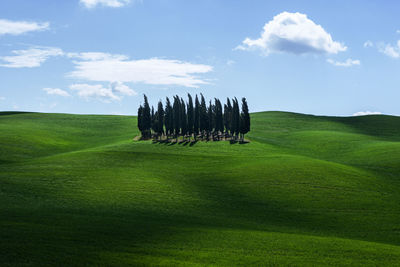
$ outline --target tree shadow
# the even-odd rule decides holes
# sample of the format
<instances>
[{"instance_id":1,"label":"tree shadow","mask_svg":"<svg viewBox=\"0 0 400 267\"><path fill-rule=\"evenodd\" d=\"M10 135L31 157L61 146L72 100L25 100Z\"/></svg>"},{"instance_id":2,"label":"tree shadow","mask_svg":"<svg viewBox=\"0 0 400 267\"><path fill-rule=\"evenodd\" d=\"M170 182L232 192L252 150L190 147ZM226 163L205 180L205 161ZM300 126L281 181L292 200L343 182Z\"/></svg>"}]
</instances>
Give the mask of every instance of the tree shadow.
<instances>
[{"instance_id":1,"label":"tree shadow","mask_svg":"<svg viewBox=\"0 0 400 267\"><path fill-rule=\"evenodd\" d=\"M189 146L194 146L198 141L199 140L194 140L190 142Z\"/></svg>"}]
</instances>

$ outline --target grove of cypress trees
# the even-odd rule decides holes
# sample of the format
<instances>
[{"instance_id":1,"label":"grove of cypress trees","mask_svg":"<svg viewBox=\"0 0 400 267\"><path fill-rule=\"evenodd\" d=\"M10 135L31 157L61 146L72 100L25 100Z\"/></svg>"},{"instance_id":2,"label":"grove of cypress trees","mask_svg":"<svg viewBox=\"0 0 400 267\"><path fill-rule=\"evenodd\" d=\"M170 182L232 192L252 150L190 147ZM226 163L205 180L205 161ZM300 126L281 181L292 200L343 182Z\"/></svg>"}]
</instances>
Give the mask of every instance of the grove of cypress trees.
<instances>
[{"instance_id":1,"label":"grove of cypress trees","mask_svg":"<svg viewBox=\"0 0 400 267\"><path fill-rule=\"evenodd\" d=\"M192 96L188 93L188 102L176 95L174 97L172 106L170 99L166 96L166 101L165 110L161 99L158 103L157 110L150 106L146 95L144 95L144 104L139 106L138 111L138 118L137 125L143 138L150 138L153 134L154 138L160 137L160 141L165 134L167 139L171 136L175 137L177 142L179 136L183 136L184 141L187 135L190 139L193 134L196 141L198 135L209 140L211 135L213 140L220 139L221 134L225 134L225 138L230 137L236 140L240 137L240 141L244 141L244 137L250 130L250 118L249 111L246 99L242 97L241 109L236 97L232 99L227 98L227 102L223 107L219 99L215 98L207 104L203 94L200 94L200 98L196 95L194 104Z\"/></svg>"}]
</instances>

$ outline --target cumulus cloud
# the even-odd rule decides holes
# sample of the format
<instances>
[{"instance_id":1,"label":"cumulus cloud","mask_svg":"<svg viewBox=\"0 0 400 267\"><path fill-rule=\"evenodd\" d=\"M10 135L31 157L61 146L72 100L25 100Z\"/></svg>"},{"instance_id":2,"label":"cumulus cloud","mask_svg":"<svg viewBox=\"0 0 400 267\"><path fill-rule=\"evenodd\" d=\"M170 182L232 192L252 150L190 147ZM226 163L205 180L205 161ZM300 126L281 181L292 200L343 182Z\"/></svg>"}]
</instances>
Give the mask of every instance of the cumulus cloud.
<instances>
[{"instance_id":1,"label":"cumulus cloud","mask_svg":"<svg viewBox=\"0 0 400 267\"><path fill-rule=\"evenodd\" d=\"M383 113L379 112L365 111L359 111L361 112L357 112L352 115L353 116L358 116L373 115L380 115Z\"/></svg>"},{"instance_id":2,"label":"cumulus cloud","mask_svg":"<svg viewBox=\"0 0 400 267\"><path fill-rule=\"evenodd\" d=\"M350 67L355 65L359 65L361 64L360 60L354 60L350 58L343 62L336 61L331 59L327 59L327 62L335 66L344 67Z\"/></svg>"},{"instance_id":3,"label":"cumulus cloud","mask_svg":"<svg viewBox=\"0 0 400 267\"><path fill-rule=\"evenodd\" d=\"M87 84L73 84L69 86L71 90L77 91L78 96L79 96L86 99L93 98L97 98L105 102L109 102L111 100L120 101L121 99L120 97L114 94L111 88L107 88L100 84L93 85Z\"/></svg>"},{"instance_id":4,"label":"cumulus cloud","mask_svg":"<svg viewBox=\"0 0 400 267\"><path fill-rule=\"evenodd\" d=\"M56 95L66 97L70 96L70 95L67 91L57 88L43 88L43 89L47 94L52 95Z\"/></svg>"},{"instance_id":5,"label":"cumulus cloud","mask_svg":"<svg viewBox=\"0 0 400 267\"><path fill-rule=\"evenodd\" d=\"M197 87L202 84L207 84L208 82L195 76L195 74L201 74L210 72L213 68L208 65L196 64L175 60L154 58L137 60L128 60L128 58L120 55L100 54L95 56L86 56L86 60L80 60L74 61L75 66L75 70L68 74L70 77L89 81L100 82L126 82L141 83L155 85L175 85L189 87Z\"/></svg>"},{"instance_id":6,"label":"cumulus cloud","mask_svg":"<svg viewBox=\"0 0 400 267\"><path fill-rule=\"evenodd\" d=\"M363 46L366 48L369 47L373 47L374 46L372 42L369 40L365 42Z\"/></svg>"},{"instance_id":7,"label":"cumulus cloud","mask_svg":"<svg viewBox=\"0 0 400 267\"><path fill-rule=\"evenodd\" d=\"M87 8L93 8L99 5L101 6L112 7L116 8L117 7L122 7L130 3L132 1L130 0L80 0L80 3L84 5Z\"/></svg>"},{"instance_id":8,"label":"cumulus cloud","mask_svg":"<svg viewBox=\"0 0 400 267\"><path fill-rule=\"evenodd\" d=\"M347 49L347 47L340 43L333 40L330 34L325 31L322 26L318 25L308 18L306 14L283 12L274 17L272 20L265 24L263 31L259 39L253 39L247 38L235 49L246 50L260 49L265 55L278 52L285 52L297 54L312 53L321 53L336 54Z\"/></svg>"},{"instance_id":9,"label":"cumulus cloud","mask_svg":"<svg viewBox=\"0 0 400 267\"><path fill-rule=\"evenodd\" d=\"M133 96L138 94L132 89L126 85L121 82L113 82L115 83L111 83L110 86L113 92L120 93L124 95Z\"/></svg>"},{"instance_id":10,"label":"cumulus cloud","mask_svg":"<svg viewBox=\"0 0 400 267\"><path fill-rule=\"evenodd\" d=\"M400 40L398 40L396 45L395 45L380 43L378 47L379 52L380 52L388 56L396 59L400 58Z\"/></svg>"},{"instance_id":11,"label":"cumulus cloud","mask_svg":"<svg viewBox=\"0 0 400 267\"><path fill-rule=\"evenodd\" d=\"M27 32L36 31L41 31L49 29L49 23L47 22L40 23L36 22L20 21L13 21L4 19L0 19L0 36L3 35L7 34L14 35L19 35Z\"/></svg>"},{"instance_id":12,"label":"cumulus cloud","mask_svg":"<svg viewBox=\"0 0 400 267\"><path fill-rule=\"evenodd\" d=\"M5 100L7 98L3 97L0 97L0 101Z\"/></svg>"},{"instance_id":13,"label":"cumulus cloud","mask_svg":"<svg viewBox=\"0 0 400 267\"><path fill-rule=\"evenodd\" d=\"M116 101L120 101L122 99L122 95L133 96L138 94L126 85L121 82L114 82L109 85L109 87L106 87L101 84L93 84L95 85L83 83L74 84L70 85L70 89L77 92L78 96L85 99L94 98L98 99L104 102Z\"/></svg>"},{"instance_id":14,"label":"cumulus cloud","mask_svg":"<svg viewBox=\"0 0 400 267\"><path fill-rule=\"evenodd\" d=\"M14 50L11 52L15 55L10 56L6 56L0 57L0 66L4 67L13 68L18 68L27 67L31 68L40 66L44 62L50 57L57 56L61 56L64 54L62 50L58 48L50 47L34 47L29 49L23 50Z\"/></svg>"}]
</instances>

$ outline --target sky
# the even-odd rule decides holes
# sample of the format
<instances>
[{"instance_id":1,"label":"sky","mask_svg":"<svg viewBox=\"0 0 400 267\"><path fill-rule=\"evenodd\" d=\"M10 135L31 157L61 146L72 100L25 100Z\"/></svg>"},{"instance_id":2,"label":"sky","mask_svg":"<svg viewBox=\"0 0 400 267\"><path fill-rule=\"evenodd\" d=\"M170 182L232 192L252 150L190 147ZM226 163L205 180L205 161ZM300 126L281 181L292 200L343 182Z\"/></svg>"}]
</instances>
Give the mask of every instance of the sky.
<instances>
[{"instance_id":1,"label":"sky","mask_svg":"<svg viewBox=\"0 0 400 267\"><path fill-rule=\"evenodd\" d=\"M145 93L154 107L160 99L164 101L167 96L203 93L207 99L218 98L246 97L251 112L278 110L320 115L350 116L373 114L400 115L400 2L387 0L284 1L204 0L200 1L172 0L1 0L0 5L0 111L29 111L59 113L135 115Z\"/></svg>"}]
</instances>

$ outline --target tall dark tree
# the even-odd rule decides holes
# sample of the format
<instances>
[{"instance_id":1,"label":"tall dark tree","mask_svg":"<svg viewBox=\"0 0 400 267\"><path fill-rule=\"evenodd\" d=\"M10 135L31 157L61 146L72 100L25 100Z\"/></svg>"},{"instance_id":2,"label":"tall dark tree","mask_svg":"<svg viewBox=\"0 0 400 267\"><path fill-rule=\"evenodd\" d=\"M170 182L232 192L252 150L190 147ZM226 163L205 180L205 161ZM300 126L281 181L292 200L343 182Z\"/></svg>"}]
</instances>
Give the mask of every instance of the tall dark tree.
<instances>
[{"instance_id":1,"label":"tall dark tree","mask_svg":"<svg viewBox=\"0 0 400 267\"><path fill-rule=\"evenodd\" d=\"M211 135L213 134L214 126L214 105L213 107L212 103L210 99L209 104L207 111L207 124L206 128L207 132L207 139L209 139L209 135L211 134Z\"/></svg>"},{"instance_id":2,"label":"tall dark tree","mask_svg":"<svg viewBox=\"0 0 400 267\"><path fill-rule=\"evenodd\" d=\"M156 114L157 114L156 118L157 126L156 128L158 136L161 138L161 137L164 133L164 112L163 105L161 101L161 99L158 104L158 108Z\"/></svg>"},{"instance_id":3,"label":"tall dark tree","mask_svg":"<svg viewBox=\"0 0 400 267\"><path fill-rule=\"evenodd\" d=\"M188 95L187 113L187 132L189 135L190 136L193 134L194 130L194 110L192 97L189 93Z\"/></svg>"},{"instance_id":4,"label":"tall dark tree","mask_svg":"<svg viewBox=\"0 0 400 267\"><path fill-rule=\"evenodd\" d=\"M231 130L235 137L236 140L237 138L239 133L240 123L240 113L238 101L235 96L235 98L232 101L233 105L232 110L232 123Z\"/></svg>"},{"instance_id":5,"label":"tall dark tree","mask_svg":"<svg viewBox=\"0 0 400 267\"><path fill-rule=\"evenodd\" d=\"M150 108L147 97L148 96L144 95L144 101L142 117L142 121L143 133L144 133L143 137L145 138L149 138L151 135L151 113Z\"/></svg>"},{"instance_id":6,"label":"tall dark tree","mask_svg":"<svg viewBox=\"0 0 400 267\"><path fill-rule=\"evenodd\" d=\"M157 126L155 113L153 105L151 108L151 129L153 133L157 132Z\"/></svg>"},{"instance_id":7,"label":"tall dark tree","mask_svg":"<svg viewBox=\"0 0 400 267\"><path fill-rule=\"evenodd\" d=\"M198 97L196 94L195 100L194 115L194 119L193 130L195 138L196 140L198 133L199 135L200 119L200 104L198 98Z\"/></svg>"},{"instance_id":8,"label":"tall dark tree","mask_svg":"<svg viewBox=\"0 0 400 267\"><path fill-rule=\"evenodd\" d=\"M167 137L173 134L173 128L174 130L173 121L173 110L169 99L167 96L166 101L166 103L164 120L165 128Z\"/></svg>"},{"instance_id":9,"label":"tall dark tree","mask_svg":"<svg viewBox=\"0 0 400 267\"><path fill-rule=\"evenodd\" d=\"M181 124L180 120L181 116L180 109L180 100L178 96L176 96L174 97L173 110L173 116L174 134L177 142L178 138L178 136L180 132L180 128Z\"/></svg>"},{"instance_id":10,"label":"tall dark tree","mask_svg":"<svg viewBox=\"0 0 400 267\"><path fill-rule=\"evenodd\" d=\"M223 118L222 107L221 103L219 99L215 99L215 129L218 135L218 140L219 138L219 134L223 132L224 130Z\"/></svg>"},{"instance_id":11,"label":"tall dark tree","mask_svg":"<svg viewBox=\"0 0 400 267\"><path fill-rule=\"evenodd\" d=\"M202 136L202 138L205 133L207 129L208 125L207 110L207 108L204 96L201 94L200 93L201 97L200 110L199 112L200 130Z\"/></svg>"},{"instance_id":12,"label":"tall dark tree","mask_svg":"<svg viewBox=\"0 0 400 267\"><path fill-rule=\"evenodd\" d=\"M244 141L244 135L250 131L250 118L248 106L246 99L247 98L242 98L242 106L241 119L240 132L242 136L242 141Z\"/></svg>"},{"instance_id":13,"label":"tall dark tree","mask_svg":"<svg viewBox=\"0 0 400 267\"><path fill-rule=\"evenodd\" d=\"M137 121L138 125L138 128L141 133L142 137L144 135L143 120L143 107L140 105L138 109L138 117Z\"/></svg>"},{"instance_id":14,"label":"tall dark tree","mask_svg":"<svg viewBox=\"0 0 400 267\"><path fill-rule=\"evenodd\" d=\"M225 106L224 107L224 124L226 133L230 133L231 136L232 134L232 128L231 130L232 122L232 106L229 98L227 98L227 102Z\"/></svg>"},{"instance_id":15,"label":"tall dark tree","mask_svg":"<svg viewBox=\"0 0 400 267\"><path fill-rule=\"evenodd\" d=\"M181 97L181 105L180 109L181 113L181 134L185 140L185 136L187 135L187 118L186 105L183 99Z\"/></svg>"}]
</instances>

